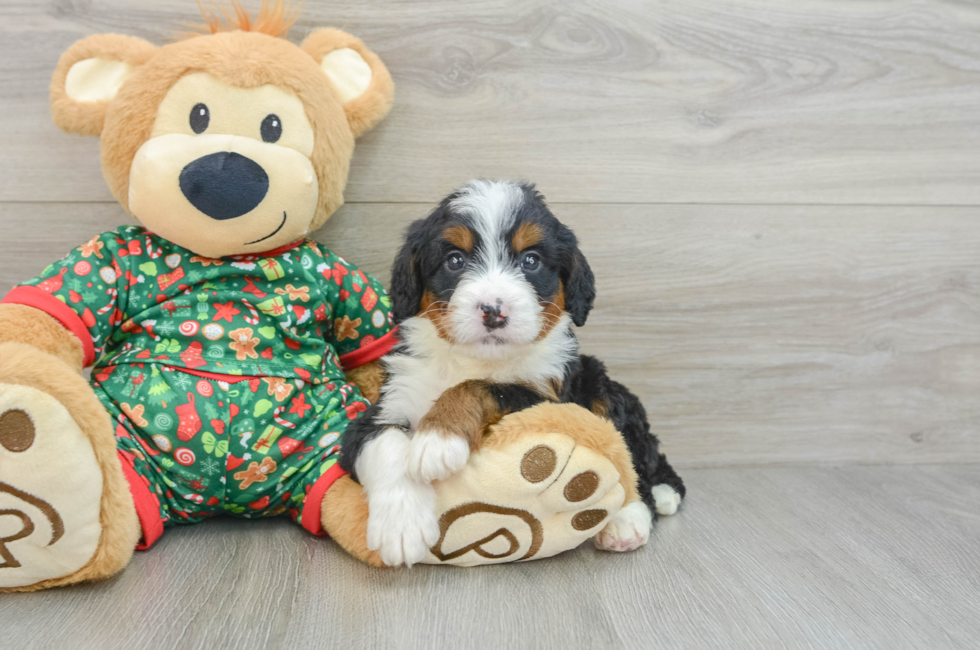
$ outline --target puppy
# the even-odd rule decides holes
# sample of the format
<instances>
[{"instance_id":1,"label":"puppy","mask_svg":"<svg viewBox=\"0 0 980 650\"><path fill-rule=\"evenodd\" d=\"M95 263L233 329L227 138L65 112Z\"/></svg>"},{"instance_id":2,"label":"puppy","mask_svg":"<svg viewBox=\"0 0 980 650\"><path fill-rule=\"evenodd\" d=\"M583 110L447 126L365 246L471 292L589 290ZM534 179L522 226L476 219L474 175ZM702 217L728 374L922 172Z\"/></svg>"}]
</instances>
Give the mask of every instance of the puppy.
<instances>
[{"instance_id":1,"label":"puppy","mask_svg":"<svg viewBox=\"0 0 980 650\"><path fill-rule=\"evenodd\" d=\"M571 325L584 326L595 297L594 277L573 233L555 218L533 185L502 181L472 181L444 199L426 219L413 222L393 266L390 292L394 316L399 325L400 344L384 360L387 376L378 402L348 430L340 463L364 487L369 503L368 545L389 565L418 563L439 537L431 482L451 475L465 465L471 451L478 449L485 429L507 414L546 400L576 403L613 422L630 448L642 501L626 504L596 537L596 545L604 550L629 551L646 543L656 514L673 515L685 493L684 485L659 449L639 399L608 376L602 362L581 354Z\"/></svg>"}]
</instances>

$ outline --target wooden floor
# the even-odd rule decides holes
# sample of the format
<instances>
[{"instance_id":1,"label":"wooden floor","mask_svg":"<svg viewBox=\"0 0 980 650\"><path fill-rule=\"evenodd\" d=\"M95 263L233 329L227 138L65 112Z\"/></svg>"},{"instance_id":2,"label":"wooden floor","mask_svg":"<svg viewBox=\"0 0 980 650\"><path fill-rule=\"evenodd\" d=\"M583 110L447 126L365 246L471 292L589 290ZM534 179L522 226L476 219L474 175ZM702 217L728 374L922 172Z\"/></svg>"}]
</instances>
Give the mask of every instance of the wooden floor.
<instances>
[{"instance_id":1,"label":"wooden floor","mask_svg":"<svg viewBox=\"0 0 980 650\"><path fill-rule=\"evenodd\" d=\"M349 647L671 647L977 647L980 628L980 260L980 4L963 0L797 0L579 1L536 0L306 1L293 40L320 26L338 26L363 38L387 63L398 86L392 115L357 145L344 206L315 237L384 281L402 230L456 185L474 176L536 180L560 217L574 227L597 274L599 297L580 340L642 398L657 432L691 488L690 500L678 515L660 523L649 546L633 555L613 556L586 548L539 563L483 569L370 570L285 522L216 522L173 532L110 583L0 599L0 647L210 648ZM96 140L64 135L49 120L47 86L59 53L82 36L112 30L163 43L197 14L193 0L4 0L0 5L0 294L97 233L129 221L102 181Z\"/></svg>"},{"instance_id":2,"label":"wooden floor","mask_svg":"<svg viewBox=\"0 0 980 650\"><path fill-rule=\"evenodd\" d=\"M785 647L976 648L980 605L980 467L950 466L729 469L689 470L688 479L696 489L680 515L660 521L650 545L633 554L611 555L585 546L563 556L531 563L472 569L421 567L408 570L373 570L348 557L335 544L317 540L285 521L218 521L169 532L152 552L140 555L124 573L109 583L0 598L0 620L10 648L98 647L103 649L176 648L658 648Z\"/></svg>"}]
</instances>

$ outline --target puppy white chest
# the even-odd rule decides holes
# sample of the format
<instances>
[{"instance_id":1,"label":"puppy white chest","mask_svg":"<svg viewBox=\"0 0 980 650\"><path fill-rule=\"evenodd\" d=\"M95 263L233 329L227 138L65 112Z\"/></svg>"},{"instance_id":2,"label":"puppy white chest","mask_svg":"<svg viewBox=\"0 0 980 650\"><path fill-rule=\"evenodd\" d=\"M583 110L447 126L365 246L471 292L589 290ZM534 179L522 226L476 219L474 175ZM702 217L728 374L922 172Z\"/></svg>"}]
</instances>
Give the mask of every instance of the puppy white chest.
<instances>
[{"instance_id":1,"label":"puppy white chest","mask_svg":"<svg viewBox=\"0 0 980 650\"><path fill-rule=\"evenodd\" d=\"M388 356L385 361L388 372L388 380L383 389L384 398L381 403L383 421L415 430L419 422L445 390L465 381L477 379L501 383L522 383L545 387L549 381L561 378L566 364L577 350L568 326L555 328L547 337L504 358L479 359L459 354L455 347L436 336L432 323L425 319L413 318L401 325L402 338L410 353Z\"/></svg>"}]
</instances>

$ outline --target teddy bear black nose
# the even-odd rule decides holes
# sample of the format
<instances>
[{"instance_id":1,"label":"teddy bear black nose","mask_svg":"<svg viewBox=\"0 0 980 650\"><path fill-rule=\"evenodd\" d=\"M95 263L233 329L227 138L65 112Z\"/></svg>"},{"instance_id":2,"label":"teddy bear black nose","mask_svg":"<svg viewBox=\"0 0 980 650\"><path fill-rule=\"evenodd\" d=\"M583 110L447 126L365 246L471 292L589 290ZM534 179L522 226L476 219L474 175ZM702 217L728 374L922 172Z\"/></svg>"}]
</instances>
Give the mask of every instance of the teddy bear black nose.
<instances>
[{"instance_id":1,"label":"teddy bear black nose","mask_svg":"<svg viewBox=\"0 0 980 650\"><path fill-rule=\"evenodd\" d=\"M262 201L268 191L269 183L267 174L259 164L246 157L234 152L217 152L194 160L182 169L179 180L181 191L192 205L205 214L216 220L232 219L248 213Z\"/></svg>"}]
</instances>

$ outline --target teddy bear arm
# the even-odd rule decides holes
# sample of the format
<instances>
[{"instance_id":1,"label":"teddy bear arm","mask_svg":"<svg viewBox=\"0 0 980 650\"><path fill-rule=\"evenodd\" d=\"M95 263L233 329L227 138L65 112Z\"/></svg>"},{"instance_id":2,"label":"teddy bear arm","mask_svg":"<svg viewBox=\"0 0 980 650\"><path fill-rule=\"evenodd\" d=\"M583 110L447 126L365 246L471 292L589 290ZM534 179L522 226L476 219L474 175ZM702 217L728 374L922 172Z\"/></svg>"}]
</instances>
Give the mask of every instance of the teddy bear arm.
<instances>
[{"instance_id":1,"label":"teddy bear arm","mask_svg":"<svg viewBox=\"0 0 980 650\"><path fill-rule=\"evenodd\" d=\"M382 364L377 359L361 366L344 371L348 381L355 384L366 399L372 403L376 403L380 395L380 390L385 378L385 373Z\"/></svg>"},{"instance_id":2,"label":"teddy bear arm","mask_svg":"<svg viewBox=\"0 0 980 650\"><path fill-rule=\"evenodd\" d=\"M80 373L83 367L84 352L80 341L57 320L43 311L29 306L16 304L0 304L0 343L23 343L55 356Z\"/></svg>"}]
</instances>

